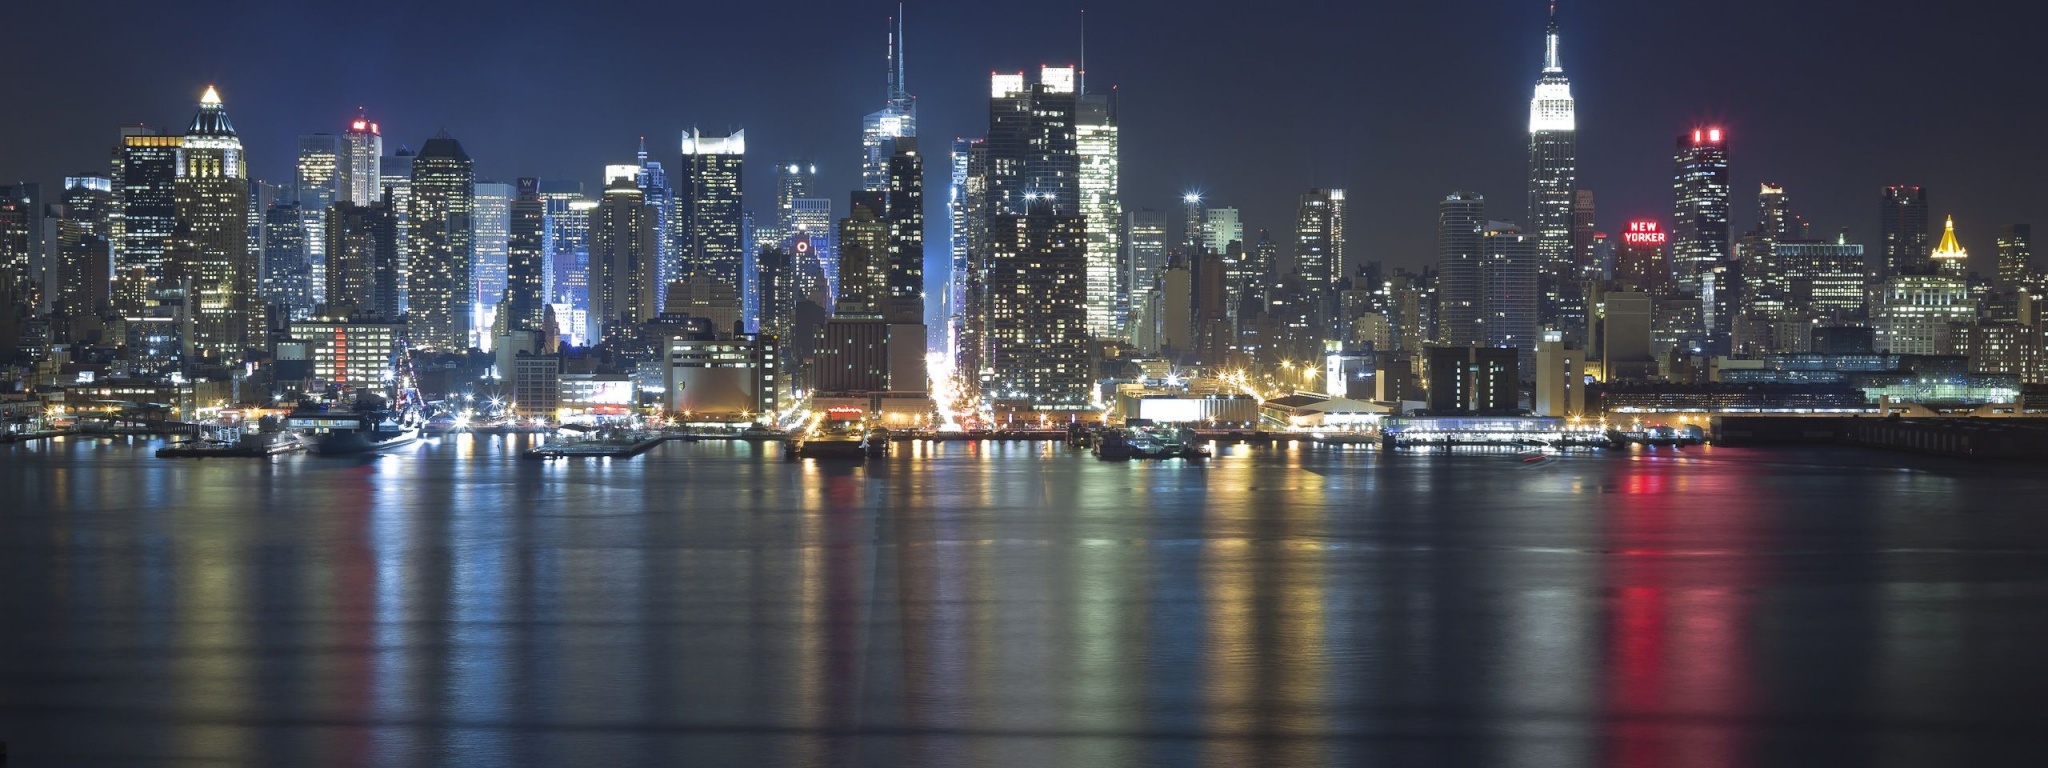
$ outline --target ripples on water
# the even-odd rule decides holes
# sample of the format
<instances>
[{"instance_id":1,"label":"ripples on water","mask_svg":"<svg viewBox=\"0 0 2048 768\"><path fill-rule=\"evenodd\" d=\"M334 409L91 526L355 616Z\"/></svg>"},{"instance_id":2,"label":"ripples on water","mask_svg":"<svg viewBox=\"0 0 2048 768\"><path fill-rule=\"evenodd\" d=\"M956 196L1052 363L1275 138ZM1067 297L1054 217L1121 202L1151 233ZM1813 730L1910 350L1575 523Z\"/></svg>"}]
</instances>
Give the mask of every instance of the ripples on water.
<instances>
[{"instance_id":1,"label":"ripples on water","mask_svg":"<svg viewBox=\"0 0 2048 768\"><path fill-rule=\"evenodd\" d=\"M1886 454L1708 449L1573 456L1530 467L1507 455L1390 455L1358 450L1230 447L1208 463L1107 463L1049 444L919 444L865 466L783 462L776 446L675 442L637 459L535 463L516 459L520 437L449 437L385 458L157 461L148 442L59 441L0 449L0 736L18 764L475 765L1614 765L1914 765L2020 761L2048 753L2042 692L2048 689L2048 480L2033 466L1979 466Z\"/></svg>"}]
</instances>

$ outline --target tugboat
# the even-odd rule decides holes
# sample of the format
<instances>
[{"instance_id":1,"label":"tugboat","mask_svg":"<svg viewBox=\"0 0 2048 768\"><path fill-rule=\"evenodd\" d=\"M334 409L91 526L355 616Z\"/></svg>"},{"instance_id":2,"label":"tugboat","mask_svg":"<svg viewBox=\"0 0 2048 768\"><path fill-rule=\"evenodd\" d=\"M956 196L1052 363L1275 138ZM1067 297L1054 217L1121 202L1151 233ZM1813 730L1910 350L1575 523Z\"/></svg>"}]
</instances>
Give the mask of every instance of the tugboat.
<instances>
[{"instance_id":1,"label":"tugboat","mask_svg":"<svg viewBox=\"0 0 2048 768\"><path fill-rule=\"evenodd\" d=\"M420 438L422 427L416 414L410 409L392 409L383 397L365 393L358 398L350 409L343 411L334 410L325 404L304 402L288 416L287 426L300 434L312 452L324 455L344 455L374 452L416 443Z\"/></svg>"}]
</instances>

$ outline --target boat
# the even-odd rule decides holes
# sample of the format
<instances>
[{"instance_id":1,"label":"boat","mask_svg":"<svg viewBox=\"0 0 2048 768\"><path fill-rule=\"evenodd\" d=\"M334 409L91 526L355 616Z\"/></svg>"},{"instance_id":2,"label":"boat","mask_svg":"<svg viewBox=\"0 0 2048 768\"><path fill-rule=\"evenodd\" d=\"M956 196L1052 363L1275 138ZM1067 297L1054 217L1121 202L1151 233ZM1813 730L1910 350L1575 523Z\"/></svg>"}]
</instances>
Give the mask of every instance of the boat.
<instances>
[{"instance_id":1,"label":"boat","mask_svg":"<svg viewBox=\"0 0 2048 768\"><path fill-rule=\"evenodd\" d=\"M298 433L312 452L324 455L342 455L368 453L414 444L419 440L423 428L411 409L393 409L380 397L364 394L348 410L335 410L324 404L304 402L287 417L287 428Z\"/></svg>"},{"instance_id":2,"label":"boat","mask_svg":"<svg viewBox=\"0 0 2048 768\"><path fill-rule=\"evenodd\" d=\"M265 417L254 430L245 422L229 425L203 427L196 438L172 444L158 450L155 455L160 458L263 457L303 450L306 446L296 433L284 428L281 422L272 417Z\"/></svg>"},{"instance_id":3,"label":"boat","mask_svg":"<svg viewBox=\"0 0 2048 768\"><path fill-rule=\"evenodd\" d=\"M1202 459L1210 456L1210 450L1190 428L1158 425L1143 419L1130 419L1122 429L1107 430L1095 441L1094 452L1097 457L1106 460L1179 458L1184 459Z\"/></svg>"},{"instance_id":4,"label":"boat","mask_svg":"<svg viewBox=\"0 0 2048 768\"><path fill-rule=\"evenodd\" d=\"M815 419L808 428L790 438L786 455L791 460L806 458L840 458L863 459L871 455L869 441L870 432L863 429L864 413L861 409L850 407L833 407ZM886 439L880 443L886 447Z\"/></svg>"}]
</instances>

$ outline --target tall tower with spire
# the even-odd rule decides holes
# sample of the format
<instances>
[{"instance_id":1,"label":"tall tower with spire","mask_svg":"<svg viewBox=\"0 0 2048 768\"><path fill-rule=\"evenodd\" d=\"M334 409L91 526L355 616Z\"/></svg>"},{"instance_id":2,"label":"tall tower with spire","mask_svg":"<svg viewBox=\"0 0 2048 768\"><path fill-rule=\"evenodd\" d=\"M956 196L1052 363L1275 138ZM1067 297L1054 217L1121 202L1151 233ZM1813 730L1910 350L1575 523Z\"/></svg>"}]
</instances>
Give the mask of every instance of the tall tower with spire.
<instances>
[{"instance_id":1,"label":"tall tower with spire","mask_svg":"<svg viewBox=\"0 0 2048 768\"><path fill-rule=\"evenodd\" d=\"M1530 227L1537 236L1537 251L1542 264L1542 323L1549 328L1576 329L1585 327L1583 299L1572 269L1572 219L1577 167L1575 105L1560 59L1560 32L1553 0L1546 30L1544 63L1530 103L1529 134L1528 215Z\"/></svg>"},{"instance_id":2,"label":"tall tower with spire","mask_svg":"<svg viewBox=\"0 0 2048 768\"><path fill-rule=\"evenodd\" d=\"M888 166L890 157L894 154L893 139L916 136L916 99L908 93L905 80L903 18L902 7L899 3L898 13L889 20L890 29L887 38L887 90L884 108L865 117L862 132L864 156L862 166L863 190L887 192L889 186Z\"/></svg>"},{"instance_id":3,"label":"tall tower with spire","mask_svg":"<svg viewBox=\"0 0 2048 768\"><path fill-rule=\"evenodd\" d=\"M1930 254L1930 259L1937 274L1962 280L1968 277L1967 252L1959 243L1956 236L1953 217L1949 216L1946 221L1944 234L1938 245Z\"/></svg>"},{"instance_id":4,"label":"tall tower with spire","mask_svg":"<svg viewBox=\"0 0 2048 768\"><path fill-rule=\"evenodd\" d=\"M219 93L210 85L203 95L197 111L181 141L174 194L176 220L166 257L166 287L182 289L194 324L187 351L209 358L239 362L239 355L261 340L263 324L257 291L258 263L248 247L249 188L242 144L225 111Z\"/></svg>"}]
</instances>

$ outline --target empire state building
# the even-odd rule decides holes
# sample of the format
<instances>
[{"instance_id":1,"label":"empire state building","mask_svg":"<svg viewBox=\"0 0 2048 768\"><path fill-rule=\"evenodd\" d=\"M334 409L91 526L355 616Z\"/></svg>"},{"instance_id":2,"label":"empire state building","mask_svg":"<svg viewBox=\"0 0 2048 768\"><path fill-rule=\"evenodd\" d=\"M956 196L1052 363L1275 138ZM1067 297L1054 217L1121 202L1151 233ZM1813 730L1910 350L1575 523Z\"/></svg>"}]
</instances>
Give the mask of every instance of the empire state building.
<instances>
[{"instance_id":1,"label":"empire state building","mask_svg":"<svg viewBox=\"0 0 2048 768\"><path fill-rule=\"evenodd\" d=\"M1529 135L1528 217L1537 236L1537 251L1542 263L1543 321L1545 327L1571 329L1584 327L1584 303L1573 273L1571 251L1576 168L1575 104L1560 62L1560 35L1553 1L1546 33L1544 65L1530 104Z\"/></svg>"}]
</instances>

